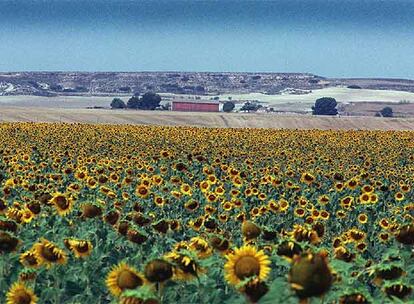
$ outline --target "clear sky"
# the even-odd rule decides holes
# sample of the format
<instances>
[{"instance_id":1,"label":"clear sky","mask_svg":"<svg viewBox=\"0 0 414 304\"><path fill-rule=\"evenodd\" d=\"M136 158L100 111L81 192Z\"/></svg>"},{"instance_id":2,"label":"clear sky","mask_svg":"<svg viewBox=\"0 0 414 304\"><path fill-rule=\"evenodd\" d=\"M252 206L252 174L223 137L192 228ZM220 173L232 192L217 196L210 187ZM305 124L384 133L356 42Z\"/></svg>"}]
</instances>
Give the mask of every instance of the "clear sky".
<instances>
[{"instance_id":1,"label":"clear sky","mask_svg":"<svg viewBox=\"0 0 414 304\"><path fill-rule=\"evenodd\" d=\"M156 1L108 0L0 0L0 71L195 71L308 72L330 77L375 77L414 78L414 0L291 0L269 1L190 1L162 0Z\"/></svg>"}]
</instances>

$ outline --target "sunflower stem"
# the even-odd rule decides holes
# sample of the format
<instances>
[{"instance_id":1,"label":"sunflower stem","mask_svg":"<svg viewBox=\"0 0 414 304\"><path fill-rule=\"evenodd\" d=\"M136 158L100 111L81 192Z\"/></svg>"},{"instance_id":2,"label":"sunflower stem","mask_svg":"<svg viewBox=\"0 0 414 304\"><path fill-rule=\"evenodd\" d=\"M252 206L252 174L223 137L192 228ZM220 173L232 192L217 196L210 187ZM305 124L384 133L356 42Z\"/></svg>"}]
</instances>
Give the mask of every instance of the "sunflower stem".
<instances>
[{"instance_id":1,"label":"sunflower stem","mask_svg":"<svg viewBox=\"0 0 414 304\"><path fill-rule=\"evenodd\" d=\"M54 271L53 269L54 286L55 292L54 303L60 303L60 276L59 276L57 267L55 267Z\"/></svg>"}]
</instances>

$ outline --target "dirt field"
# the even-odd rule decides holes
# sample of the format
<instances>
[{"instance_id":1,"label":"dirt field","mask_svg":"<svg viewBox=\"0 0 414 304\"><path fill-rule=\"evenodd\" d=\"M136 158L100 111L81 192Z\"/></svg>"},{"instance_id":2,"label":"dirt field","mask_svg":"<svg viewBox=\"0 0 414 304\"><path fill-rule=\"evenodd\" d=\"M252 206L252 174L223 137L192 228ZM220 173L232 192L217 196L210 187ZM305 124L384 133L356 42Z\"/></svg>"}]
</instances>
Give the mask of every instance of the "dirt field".
<instances>
[{"instance_id":1,"label":"dirt field","mask_svg":"<svg viewBox=\"0 0 414 304\"><path fill-rule=\"evenodd\" d=\"M341 105L341 112L344 116L347 113L352 116L373 116L382 109L387 106L392 108L395 117L414 117L414 103L403 104L395 103L386 103L364 102L357 102Z\"/></svg>"},{"instance_id":2,"label":"dirt field","mask_svg":"<svg viewBox=\"0 0 414 304\"><path fill-rule=\"evenodd\" d=\"M410 130L414 130L414 118L391 118L393 119L370 117L318 117L307 115L259 114L245 114L233 113L229 114L221 113L197 113L120 110L84 109L46 108L35 107L31 108L15 107L3 107L0 110L0 122L10 122L14 121L37 122L99 123L116 124L169 125L181 125L207 127L262 128L307 129L349 129Z\"/></svg>"}]
</instances>

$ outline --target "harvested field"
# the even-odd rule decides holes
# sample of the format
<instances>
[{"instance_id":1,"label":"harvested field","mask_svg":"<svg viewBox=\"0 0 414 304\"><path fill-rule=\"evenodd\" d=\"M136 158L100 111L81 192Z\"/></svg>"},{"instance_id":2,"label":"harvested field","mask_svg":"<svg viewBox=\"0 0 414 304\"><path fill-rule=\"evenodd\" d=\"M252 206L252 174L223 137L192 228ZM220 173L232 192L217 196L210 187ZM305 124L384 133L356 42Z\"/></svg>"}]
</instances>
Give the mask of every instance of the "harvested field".
<instances>
[{"instance_id":1,"label":"harvested field","mask_svg":"<svg viewBox=\"0 0 414 304\"><path fill-rule=\"evenodd\" d=\"M15 107L2 107L0 110L0 121L7 122L14 122L18 121L29 122L51 122L125 124L184 126L198 126L202 127L261 128L296 129L347 129L382 130L414 130L414 118L387 118L365 117L328 117L304 115L271 114L207 113L169 112L121 110L87 109L43 108L35 107L31 108Z\"/></svg>"},{"instance_id":2,"label":"harvested field","mask_svg":"<svg viewBox=\"0 0 414 304\"><path fill-rule=\"evenodd\" d=\"M385 107L391 107L393 110L394 116L399 117L414 117L414 103L387 103L377 102L379 103L373 102L351 102L353 103L345 104L341 105L341 113L348 113L353 116L374 116L378 112Z\"/></svg>"}]
</instances>

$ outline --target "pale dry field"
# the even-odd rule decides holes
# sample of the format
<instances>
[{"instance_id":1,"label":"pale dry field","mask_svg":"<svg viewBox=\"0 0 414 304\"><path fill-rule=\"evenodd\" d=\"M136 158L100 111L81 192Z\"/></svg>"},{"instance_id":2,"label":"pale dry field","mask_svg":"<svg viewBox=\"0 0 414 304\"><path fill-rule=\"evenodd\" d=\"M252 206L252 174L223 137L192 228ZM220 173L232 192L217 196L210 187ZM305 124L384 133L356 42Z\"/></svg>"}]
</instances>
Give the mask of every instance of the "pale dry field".
<instances>
[{"instance_id":1,"label":"pale dry field","mask_svg":"<svg viewBox=\"0 0 414 304\"><path fill-rule=\"evenodd\" d=\"M397 103L402 100L407 100L414 103L414 93L401 91L387 90L354 89L349 89L344 87L330 87L313 91L309 94L295 95L291 94L269 95L260 93L238 94L226 94L220 95L220 100L227 100L228 96L235 100L239 100L243 101L248 100L256 100L267 103L271 106L276 106L280 104L292 103L313 104L316 99L323 97L334 97L339 103L358 102L380 102ZM175 96L172 94L163 94L167 96ZM181 97L185 98L185 95L175 95Z\"/></svg>"},{"instance_id":2,"label":"pale dry field","mask_svg":"<svg viewBox=\"0 0 414 304\"><path fill-rule=\"evenodd\" d=\"M402 100L405 100L414 103L414 93L400 91L384 90L350 89L342 87L331 87L318 90L313 90L310 94L294 95L285 94L277 95L269 95L260 93L240 94L228 94L220 95L220 101L227 101L229 96L236 101L257 100L275 108L283 110L289 108L302 111L309 110L314 103L316 99L323 97L332 97L336 99L338 103L376 102L397 103ZM63 108L82 108L98 106L99 107L109 107L111 100L115 97L119 97L127 102L131 95L97 96L60 96L52 97L26 96L0 96L0 108L6 106L44 107ZM160 94L165 101L175 98L178 99L187 99L190 97L194 98L196 96L171 94ZM197 96L204 100L214 96Z\"/></svg>"},{"instance_id":3,"label":"pale dry field","mask_svg":"<svg viewBox=\"0 0 414 304\"><path fill-rule=\"evenodd\" d=\"M218 127L245 128L267 128L290 129L328 129L401 130L414 130L414 118L387 118L365 117L326 117L306 115L262 114L216 113L202 113L147 111L121 110L89 109L51 108L34 107L30 108L18 107L4 107L0 107L0 122L49 122L82 123L127 124L154 125L179 126Z\"/></svg>"}]
</instances>

